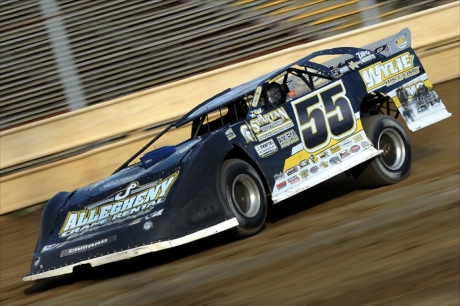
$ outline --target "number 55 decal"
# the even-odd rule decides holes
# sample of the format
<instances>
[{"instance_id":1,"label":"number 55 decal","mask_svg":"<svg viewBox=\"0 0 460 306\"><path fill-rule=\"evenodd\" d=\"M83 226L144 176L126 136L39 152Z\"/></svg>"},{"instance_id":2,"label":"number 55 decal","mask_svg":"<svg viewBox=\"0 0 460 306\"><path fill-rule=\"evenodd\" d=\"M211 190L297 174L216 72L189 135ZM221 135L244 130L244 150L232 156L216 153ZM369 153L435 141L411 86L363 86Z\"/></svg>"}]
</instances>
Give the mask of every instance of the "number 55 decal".
<instances>
[{"instance_id":1,"label":"number 55 decal","mask_svg":"<svg viewBox=\"0 0 460 306\"><path fill-rule=\"evenodd\" d=\"M346 95L346 91L341 80L326 86L313 94L307 96L303 99L293 102L293 106L299 126L300 132L305 149L311 153L328 146L332 139L339 140L354 133L356 129L356 121L351 104Z\"/></svg>"}]
</instances>

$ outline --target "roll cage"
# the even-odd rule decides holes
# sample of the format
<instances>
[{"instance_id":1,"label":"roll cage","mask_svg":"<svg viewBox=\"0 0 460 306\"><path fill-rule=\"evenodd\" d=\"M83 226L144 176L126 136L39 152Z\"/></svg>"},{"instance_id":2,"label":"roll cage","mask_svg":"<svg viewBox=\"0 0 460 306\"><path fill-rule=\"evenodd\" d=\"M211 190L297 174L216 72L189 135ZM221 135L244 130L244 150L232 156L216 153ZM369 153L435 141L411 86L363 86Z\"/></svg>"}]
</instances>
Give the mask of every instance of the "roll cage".
<instances>
[{"instance_id":1,"label":"roll cage","mask_svg":"<svg viewBox=\"0 0 460 306\"><path fill-rule=\"evenodd\" d=\"M164 130L137 152L114 172L115 173L126 167L132 161L163 135L173 127L179 127L191 122L192 124L192 138L205 134L237 122L248 118L254 110L259 109L267 110L272 106L265 102L268 98L266 91L268 84L277 81L282 77L281 85L289 89L288 83L290 74L302 80L311 92L323 86L334 79L338 79L341 75L334 74L331 68L337 67L341 65L346 65L351 60L359 60L358 54L361 52L367 52L373 55L373 61L369 61L368 64L372 62L385 58L385 56L368 49L348 47L341 48L333 48L315 52L291 64L236 87L222 92L205 101L191 110L181 118L167 126ZM339 55L339 56L327 62L320 64L310 61L316 57L325 55ZM389 111L388 101L383 101L379 109L386 104ZM211 119L211 114L218 112L217 118ZM259 87L261 89L260 100L257 92Z\"/></svg>"}]
</instances>

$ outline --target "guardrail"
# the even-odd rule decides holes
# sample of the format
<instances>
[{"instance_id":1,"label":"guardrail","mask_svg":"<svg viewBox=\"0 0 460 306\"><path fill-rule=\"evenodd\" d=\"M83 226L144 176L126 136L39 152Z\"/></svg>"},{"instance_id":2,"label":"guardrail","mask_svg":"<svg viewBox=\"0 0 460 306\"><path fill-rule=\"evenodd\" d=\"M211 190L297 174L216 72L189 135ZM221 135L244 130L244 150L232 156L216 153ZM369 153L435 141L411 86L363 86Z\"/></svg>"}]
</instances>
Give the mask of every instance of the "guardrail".
<instances>
[{"instance_id":1,"label":"guardrail","mask_svg":"<svg viewBox=\"0 0 460 306\"><path fill-rule=\"evenodd\" d=\"M411 29L413 46L423 63L433 83L443 82L460 76L459 50L460 22L460 3L457 2L340 35L284 50L207 73L107 102L0 133L0 145L1 149L0 164L2 169L103 139L173 120L207 98L229 87L234 86L296 60L316 50L340 46L361 46L398 32L402 28L407 27ZM0 179L0 215L9 212L45 201L59 190L71 190L98 180L108 175L152 136L158 131L152 131L69 158L32 169L6 176ZM158 145L177 142L188 137L188 128L182 128Z\"/></svg>"}]
</instances>

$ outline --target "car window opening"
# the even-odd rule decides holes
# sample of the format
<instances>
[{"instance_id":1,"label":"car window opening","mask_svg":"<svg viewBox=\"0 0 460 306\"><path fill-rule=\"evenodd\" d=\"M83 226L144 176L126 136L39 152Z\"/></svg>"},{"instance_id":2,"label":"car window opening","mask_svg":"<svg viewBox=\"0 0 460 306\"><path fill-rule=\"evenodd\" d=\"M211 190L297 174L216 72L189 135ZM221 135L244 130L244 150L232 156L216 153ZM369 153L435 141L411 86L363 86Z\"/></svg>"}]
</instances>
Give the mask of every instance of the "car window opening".
<instances>
[{"instance_id":1,"label":"car window opening","mask_svg":"<svg viewBox=\"0 0 460 306\"><path fill-rule=\"evenodd\" d=\"M193 121L192 126L192 137L194 138L201 135L212 132L245 119L247 116L249 110L248 103L249 99L246 95L245 97L238 99L233 103L225 107L222 107L199 118L199 119Z\"/></svg>"}]
</instances>

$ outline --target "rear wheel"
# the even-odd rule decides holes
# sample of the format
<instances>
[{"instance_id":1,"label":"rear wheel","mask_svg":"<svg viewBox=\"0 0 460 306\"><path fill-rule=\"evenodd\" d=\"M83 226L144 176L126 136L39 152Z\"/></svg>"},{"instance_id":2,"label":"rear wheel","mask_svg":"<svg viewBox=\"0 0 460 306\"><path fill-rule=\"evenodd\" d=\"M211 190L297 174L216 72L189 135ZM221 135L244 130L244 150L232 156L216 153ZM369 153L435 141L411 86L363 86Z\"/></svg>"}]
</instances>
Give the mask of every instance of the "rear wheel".
<instances>
[{"instance_id":1,"label":"rear wheel","mask_svg":"<svg viewBox=\"0 0 460 306\"><path fill-rule=\"evenodd\" d=\"M369 139L378 150L384 150L382 154L356 167L352 171L353 175L361 184L371 187L377 187L396 183L403 180L408 177L411 165L411 148L408 136L397 120L389 116L383 115L367 117L361 119L365 131Z\"/></svg>"},{"instance_id":2,"label":"rear wheel","mask_svg":"<svg viewBox=\"0 0 460 306\"><path fill-rule=\"evenodd\" d=\"M240 237L250 236L256 234L264 224L267 212L267 201L262 182L259 176L253 167L244 161L235 159L225 160L221 169L221 186L223 194L234 215L240 224L234 230L236 235Z\"/></svg>"}]
</instances>

